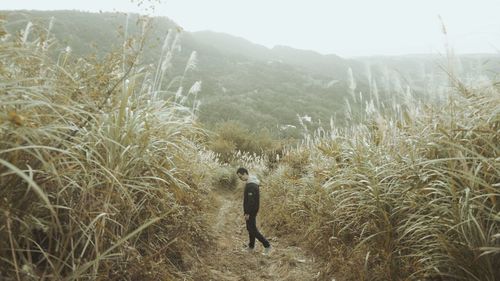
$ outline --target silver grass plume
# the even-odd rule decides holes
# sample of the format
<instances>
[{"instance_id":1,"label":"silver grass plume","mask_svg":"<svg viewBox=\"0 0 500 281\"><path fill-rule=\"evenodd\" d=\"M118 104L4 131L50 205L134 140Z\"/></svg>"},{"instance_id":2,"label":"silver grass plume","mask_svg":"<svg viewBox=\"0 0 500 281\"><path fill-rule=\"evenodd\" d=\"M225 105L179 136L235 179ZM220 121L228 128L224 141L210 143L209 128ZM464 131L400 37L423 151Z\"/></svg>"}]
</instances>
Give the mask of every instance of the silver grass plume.
<instances>
[{"instance_id":1,"label":"silver grass plume","mask_svg":"<svg viewBox=\"0 0 500 281\"><path fill-rule=\"evenodd\" d=\"M200 81L196 81L189 90L188 93L188 95L191 94L197 95L201 90L201 88L202 82Z\"/></svg>"},{"instance_id":2,"label":"silver grass plume","mask_svg":"<svg viewBox=\"0 0 500 281\"><path fill-rule=\"evenodd\" d=\"M49 23L49 25L47 31L47 37L45 41L43 43L43 50L47 50L48 46L48 41L49 43L51 33L53 26L55 18L53 17L51 17Z\"/></svg>"},{"instance_id":3,"label":"silver grass plume","mask_svg":"<svg viewBox=\"0 0 500 281\"><path fill-rule=\"evenodd\" d=\"M197 52L195 51L193 51L190 56L186 64L186 66L184 72L185 73L186 73L191 70L196 68L197 64Z\"/></svg>"},{"instance_id":4,"label":"silver grass plume","mask_svg":"<svg viewBox=\"0 0 500 281\"><path fill-rule=\"evenodd\" d=\"M345 98L346 106L346 117L348 120L352 120L352 109L349 101L348 98Z\"/></svg>"},{"instance_id":5,"label":"silver grass plume","mask_svg":"<svg viewBox=\"0 0 500 281\"><path fill-rule=\"evenodd\" d=\"M352 69L349 66L348 71L349 89L349 91L353 98L355 99L355 94L354 92L356 88L356 82L354 78Z\"/></svg>"},{"instance_id":6,"label":"silver grass plume","mask_svg":"<svg viewBox=\"0 0 500 281\"><path fill-rule=\"evenodd\" d=\"M25 29L23 33L22 42L23 45L26 44L29 34L31 30L31 28L33 25L31 21L29 22L28 22Z\"/></svg>"},{"instance_id":7,"label":"silver grass plume","mask_svg":"<svg viewBox=\"0 0 500 281\"><path fill-rule=\"evenodd\" d=\"M168 29L168 31L162 47L162 54L167 51L169 50L169 46L170 42L172 39L172 29Z\"/></svg>"},{"instance_id":8,"label":"silver grass plume","mask_svg":"<svg viewBox=\"0 0 500 281\"><path fill-rule=\"evenodd\" d=\"M376 101L377 108L380 108L379 93L377 84L374 78L372 85L373 96L375 99L375 103Z\"/></svg>"},{"instance_id":9,"label":"silver grass plume","mask_svg":"<svg viewBox=\"0 0 500 281\"><path fill-rule=\"evenodd\" d=\"M177 102L182 96L183 91L183 87L181 85L177 90L177 91L175 95L175 101Z\"/></svg>"},{"instance_id":10,"label":"silver grass plume","mask_svg":"<svg viewBox=\"0 0 500 281\"><path fill-rule=\"evenodd\" d=\"M171 61L173 57L172 52L168 51L164 58L163 59L161 63L161 71L163 75L165 71L171 67Z\"/></svg>"}]
</instances>

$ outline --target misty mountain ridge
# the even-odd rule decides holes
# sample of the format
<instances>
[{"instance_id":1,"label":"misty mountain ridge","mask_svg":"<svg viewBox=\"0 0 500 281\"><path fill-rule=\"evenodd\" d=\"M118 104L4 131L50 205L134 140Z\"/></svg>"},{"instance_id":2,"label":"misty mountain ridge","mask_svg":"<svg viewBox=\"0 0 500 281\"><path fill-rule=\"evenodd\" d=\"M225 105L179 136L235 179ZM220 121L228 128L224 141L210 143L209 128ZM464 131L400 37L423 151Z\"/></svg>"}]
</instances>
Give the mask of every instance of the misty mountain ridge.
<instances>
[{"instance_id":1,"label":"misty mountain ridge","mask_svg":"<svg viewBox=\"0 0 500 281\"><path fill-rule=\"evenodd\" d=\"M282 45L277 45L272 48L268 48L262 45L257 44L241 37L234 36L226 33L207 31L192 32L193 37L199 42L216 48L222 51L264 61L268 60L304 67L311 71L315 72L322 75L330 70L336 71L338 66L343 66L347 69L349 66L349 61L333 54L324 55L312 50L304 50ZM338 75L345 75L345 70L339 71ZM356 63L352 60L351 65Z\"/></svg>"},{"instance_id":2,"label":"misty mountain ridge","mask_svg":"<svg viewBox=\"0 0 500 281\"><path fill-rule=\"evenodd\" d=\"M410 87L415 95L436 90L440 84L446 83L447 78L441 67L447 64L446 58L434 55L376 56L346 59L333 54L324 55L314 51L297 49L279 45L269 48L239 37L220 32L206 31L190 32L184 31L181 40L182 49L173 60L173 73L182 73L186 62L193 51L198 53L198 68L186 78L186 84L201 80L203 85L199 98L202 103L199 119L210 127L229 120L236 120L251 127L256 125L273 130L287 124L299 126L298 116L311 116L313 120L328 120L333 116L343 117L346 100L351 90L367 95L373 91L372 86L376 83L382 100L395 98L394 93ZM122 47L124 26L129 19L128 34L140 34L140 26L136 25L139 15L115 13L94 13L71 11L14 11L6 13L11 23L7 26L12 30L22 30L28 21L47 27L51 17L55 18L53 33L60 43L72 47L75 56L102 53ZM500 60L498 55L483 55L479 54L455 57L460 72L467 76L474 75L490 75L499 71ZM152 18L153 27L149 35L149 43L143 54L145 62L154 63L160 57L161 47L168 30L180 28L175 22L165 17ZM298 129L290 135L298 136ZM353 78L355 87L350 89Z\"/></svg>"}]
</instances>

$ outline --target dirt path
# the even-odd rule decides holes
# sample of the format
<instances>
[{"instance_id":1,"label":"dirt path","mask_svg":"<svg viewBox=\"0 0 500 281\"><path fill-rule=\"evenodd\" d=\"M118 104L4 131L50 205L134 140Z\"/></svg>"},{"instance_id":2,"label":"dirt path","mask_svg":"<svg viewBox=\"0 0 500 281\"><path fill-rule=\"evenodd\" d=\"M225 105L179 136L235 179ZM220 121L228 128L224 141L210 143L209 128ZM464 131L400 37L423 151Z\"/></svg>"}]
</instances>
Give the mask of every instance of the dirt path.
<instances>
[{"instance_id":1,"label":"dirt path","mask_svg":"<svg viewBox=\"0 0 500 281\"><path fill-rule=\"evenodd\" d=\"M262 255L263 246L256 240L256 250L251 253L245 251L245 247L248 242L248 236L243 217L241 203L241 193L237 190L233 192L227 191L216 191L215 198L218 206L212 215L214 232L217 236L213 250L204 262L210 272L208 274L213 281L245 281L266 280L287 281L318 280L318 272L313 259L307 256L302 249L288 246L286 242L274 237L266 236L266 230L258 228L270 241L274 249L269 256ZM260 227L259 217L256 222Z\"/></svg>"}]
</instances>

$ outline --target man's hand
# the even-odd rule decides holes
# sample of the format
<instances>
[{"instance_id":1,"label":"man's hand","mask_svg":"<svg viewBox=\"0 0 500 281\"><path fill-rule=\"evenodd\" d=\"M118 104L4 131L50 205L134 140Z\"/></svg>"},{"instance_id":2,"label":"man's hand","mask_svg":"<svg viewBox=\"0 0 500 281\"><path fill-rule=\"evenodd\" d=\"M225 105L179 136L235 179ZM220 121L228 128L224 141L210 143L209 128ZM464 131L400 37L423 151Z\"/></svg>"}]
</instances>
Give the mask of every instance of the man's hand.
<instances>
[{"instance_id":1,"label":"man's hand","mask_svg":"<svg viewBox=\"0 0 500 281\"><path fill-rule=\"evenodd\" d=\"M249 214L244 214L245 220L249 220Z\"/></svg>"}]
</instances>

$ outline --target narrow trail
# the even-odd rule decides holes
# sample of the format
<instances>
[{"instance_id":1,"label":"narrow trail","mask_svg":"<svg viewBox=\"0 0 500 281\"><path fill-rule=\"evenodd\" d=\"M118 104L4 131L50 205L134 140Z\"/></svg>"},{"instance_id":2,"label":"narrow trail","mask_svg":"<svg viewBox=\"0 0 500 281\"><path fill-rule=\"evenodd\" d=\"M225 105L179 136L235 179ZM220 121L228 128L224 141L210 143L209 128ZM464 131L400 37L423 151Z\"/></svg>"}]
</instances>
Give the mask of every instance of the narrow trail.
<instances>
[{"instance_id":1,"label":"narrow trail","mask_svg":"<svg viewBox=\"0 0 500 281\"><path fill-rule=\"evenodd\" d=\"M307 256L304 250L297 247L288 246L286 241L282 241L278 238L267 235L266 228L260 228L259 216L257 220L257 224L262 233L267 237L273 246L273 250L269 256L262 255L263 249L262 245L256 240L256 247L254 252L247 252L245 248L248 241L248 236L242 212L242 198L241 189L233 191L215 191L214 198L218 207L211 214L213 221L213 230L216 236L213 247L213 252L208 255L204 262L208 269L207 275L214 281L247 281L266 280L287 281L318 280L319 270L311 257Z\"/></svg>"}]
</instances>

